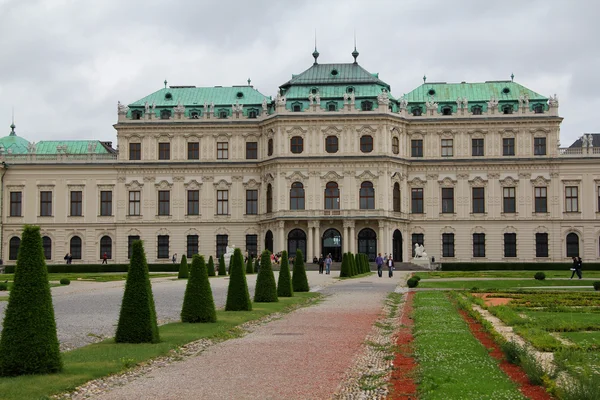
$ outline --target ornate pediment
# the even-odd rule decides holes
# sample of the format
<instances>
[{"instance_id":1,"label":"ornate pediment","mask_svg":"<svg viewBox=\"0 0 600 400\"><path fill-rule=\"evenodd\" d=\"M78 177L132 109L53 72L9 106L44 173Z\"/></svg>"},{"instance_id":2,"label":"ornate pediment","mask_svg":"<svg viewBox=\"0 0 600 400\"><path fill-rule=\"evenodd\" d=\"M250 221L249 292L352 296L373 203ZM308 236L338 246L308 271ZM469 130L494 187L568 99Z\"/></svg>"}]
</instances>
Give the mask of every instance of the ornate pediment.
<instances>
[{"instance_id":1,"label":"ornate pediment","mask_svg":"<svg viewBox=\"0 0 600 400\"><path fill-rule=\"evenodd\" d=\"M335 126L329 126L322 128L322 132L326 135L329 135L334 136L338 135L342 132L342 128Z\"/></svg>"},{"instance_id":2,"label":"ornate pediment","mask_svg":"<svg viewBox=\"0 0 600 400\"><path fill-rule=\"evenodd\" d=\"M552 131L548 128L544 128L538 127L537 128L533 128L529 129L529 132L535 136L535 134L539 134L539 136L544 136Z\"/></svg>"},{"instance_id":3,"label":"ornate pediment","mask_svg":"<svg viewBox=\"0 0 600 400\"><path fill-rule=\"evenodd\" d=\"M344 178L342 177L344 176L340 175L334 171L330 171L325 174L326 175L321 176L322 181L323 180L330 181L339 181Z\"/></svg>"},{"instance_id":4,"label":"ornate pediment","mask_svg":"<svg viewBox=\"0 0 600 400\"><path fill-rule=\"evenodd\" d=\"M515 179L510 176L508 176L501 180L500 181L500 185L503 187L514 187L518 186L519 180L517 179Z\"/></svg>"},{"instance_id":5,"label":"ornate pediment","mask_svg":"<svg viewBox=\"0 0 600 400\"><path fill-rule=\"evenodd\" d=\"M532 186L536 187L540 187L547 186L550 184L550 179L547 179L540 175L533 179L531 179L531 182Z\"/></svg>"},{"instance_id":6,"label":"ornate pediment","mask_svg":"<svg viewBox=\"0 0 600 400\"><path fill-rule=\"evenodd\" d=\"M38 184L37 186L39 191L51 191L54 189L55 185L53 184Z\"/></svg>"},{"instance_id":7,"label":"ornate pediment","mask_svg":"<svg viewBox=\"0 0 600 400\"><path fill-rule=\"evenodd\" d=\"M101 184L97 185L98 190L105 191L109 191L113 190L115 185L113 184Z\"/></svg>"},{"instance_id":8,"label":"ornate pediment","mask_svg":"<svg viewBox=\"0 0 600 400\"><path fill-rule=\"evenodd\" d=\"M167 180L161 180L161 181L155 184L155 187L160 190L170 190L173 186L173 184L168 182Z\"/></svg>"},{"instance_id":9,"label":"ornate pediment","mask_svg":"<svg viewBox=\"0 0 600 400\"><path fill-rule=\"evenodd\" d=\"M505 233L517 233L517 229L513 226L506 226L502 231L503 235Z\"/></svg>"},{"instance_id":10,"label":"ornate pediment","mask_svg":"<svg viewBox=\"0 0 600 400\"><path fill-rule=\"evenodd\" d=\"M539 226L534 229L534 233L548 233L548 228L545 226Z\"/></svg>"},{"instance_id":11,"label":"ornate pediment","mask_svg":"<svg viewBox=\"0 0 600 400\"><path fill-rule=\"evenodd\" d=\"M200 236L200 232L195 228L191 228L187 230L184 235L185 236L195 235Z\"/></svg>"},{"instance_id":12,"label":"ornate pediment","mask_svg":"<svg viewBox=\"0 0 600 400\"><path fill-rule=\"evenodd\" d=\"M405 175L400 172L396 172L392 174L391 178L392 182L397 182L399 183L403 181L406 177Z\"/></svg>"},{"instance_id":13,"label":"ornate pediment","mask_svg":"<svg viewBox=\"0 0 600 400\"><path fill-rule=\"evenodd\" d=\"M274 176L271 172L267 173L262 177L263 182L268 183L270 183L274 181Z\"/></svg>"},{"instance_id":14,"label":"ornate pediment","mask_svg":"<svg viewBox=\"0 0 600 400\"><path fill-rule=\"evenodd\" d=\"M420 226L413 226L411 229L411 234L424 234L425 232L425 230Z\"/></svg>"},{"instance_id":15,"label":"ornate pediment","mask_svg":"<svg viewBox=\"0 0 600 400\"><path fill-rule=\"evenodd\" d=\"M406 133L414 139L421 139L425 136L427 132L426 131L417 129L418 130L410 130Z\"/></svg>"},{"instance_id":16,"label":"ornate pediment","mask_svg":"<svg viewBox=\"0 0 600 400\"><path fill-rule=\"evenodd\" d=\"M305 175L298 171L294 171L291 175L284 177L287 179L286 180L294 182L298 181L304 183L307 179L308 181L309 177Z\"/></svg>"},{"instance_id":17,"label":"ornate pediment","mask_svg":"<svg viewBox=\"0 0 600 400\"><path fill-rule=\"evenodd\" d=\"M503 138L510 138L515 137L518 132L517 130L510 128L505 128L507 129L500 130L500 134L501 134Z\"/></svg>"},{"instance_id":18,"label":"ornate pediment","mask_svg":"<svg viewBox=\"0 0 600 400\"><path fill-rule=\"evenodd\" d=\"M232 134L230 133L222 132L212 133L213 138L222 139L226 141L232 137Z\"/></svg>"},{"instance_id":19,"label":"ornate pediment","mask_svg":"<svg viewBox=\"0 0 600 400\"><path fill-rule=\"evenodd\" d=\"M486 231L485 228L481 226L476 226L471 229L471 234L482 233L484 233L485 235Z\"/></svg>"},{"instance_id":20,"label":"ornate pediment","mask_svg":"<svg viewBox=\"0 0 600 400\"><path fill-rule=\"evenodd\" d=\"M562 181L563 185L568 186L578 186L581 182L581 180L577 179L572 179L570 180L564 180Z\"/></svg>"},{"instance_id":21,"label":"ornate pediment","mask_svg":"<svg viewBox=\"0 0 600 400\"><path fill-rule=\"evenodd\" d=\"M213 184L217 190L229 190L230 186L231 188L232 183L228 182L225 179L221 179L217 182L213 183Z\"/></svg>"},{"instance_id":22,"label":"ornate pediment","mask_svg":"<svg viewBox=\"0 0 600 400\"><path fill-rule=\"evenodd\" d=\"M475 129L473 130L471 130L467 131L468 134L472 136L472 138L476 138L474 139L480 138L484 138L485 136L488 132L487 130Z\"/></svg>"},{"instance_id":23,"label":"ornate pediment","mask_svg":"<svg viewBox=\"0 0 600 400\"><path fill-rule=\"evenodd\" d=\"M19 191L24 190L25 186L26 185L8 185L5 187L9 190L15 191Z\"/></svg>"},{"instance_id":24,"label":"ornate pediment","mask_svg":"<svg viewBox=\"0 0 600 400\"><path fill-rule=\"evenodd\" d=\"M83 191L85 188L85 184L68 184L68 190L71 191Z\"/></svg>"},{"instance_id":25,"label":"ornate pediment","mask_svg":"<svg viewBox=\"0 0 600 400\"><path fill-rule=\"evenodd\" d=\"M360 174L356 176L357 179L361 181L372 181L378 179L378 176L372 173L368 170L365 170Z\"/></svg>"},{"instance_id":26,"label":"ornate pediment","mask_svg":"<svg viewBox=\"0 0 600 400\"><path fill-rule=\"evenodd\" d=\"M377 129L367 125L362 125L364 126L358 126L356 130L362 135L372 135L376 133L377 131Z\"/></svg>"},{"instance_id":27,"label":"ornate pediment","mask_svg":"<svg viewBox=\"0 0 600 400\"><path fill-rule=\"evenodd\" d=\"M441 130L436 132L441 138L446 139L450 139L454 138L454 137L457 132L456 130Z\"/></svg>"},{"instance_id":28,"label":"ornate pediment","mask_svg":"<svg viewBox=\"0 0 600 400\"><path fill-rule=\"evenodd\" d=\"M162 139L169 140L173 138L175 134L163 132L161 133L159 133L153 134L153 137L157 139Z\"/></svg>"},{"instance_id":29,"label":"ornate pediment","mask_svg":"<svg viewBox=\"0 0 600 400\"><path fill-rule=\"evenodd\" d=\"M487 186L488 181L483 179L479 176L476 176L474 179L470 180L469 181L470 186L473 187L483 187Z\"/></svg>"},{"instance_id":30,"label":"ornate pediment","mask_svg":"<svg viewBox=\"0 0 600 400\"><path fill-rule=\"evenodd\" d=\"M454 234L456 233L456 229L454 227L450 226L445 226L441 229L441 233L449 233Z\"/></svg>"},{"instance_id":31,"label":"ornate pediment","mask_svg":"<svg viewBox=\"0 0 600 400\"><path fill-rule=\"evenodd\" d=\"M419 177L415 177L407 182L410 187L421 188L425 186L427 182Z\"/></svg>"},{"instance_id":32,"label":"ornate pediment","mask_svg":"<svg viewBox=\"0 0 600 400\"><path fill-rule=\"evenodd\" d=\"M442 187L451 188L456 186L457 181L450 178L451 177L446 177L441 180L438 180L438 184Z\"/></svg>"},{"instance_id":33,"label":"ornate pediment","mask_svg":"<svg viewBox=\"0 0 600 400\"><path fill-rule=\"evenodd\" d=\"M162 236L170 236L171 232L167 229L166 228L162 228L158 230L156 234Z\"/></svg>"},{"instance_id":34,"label":"ornate pediment","mask_svg":"<svg viewBox=\"0 0 600 400\"><path fill-rule=\"evenodd\" d=\"M243 183L243 186L247 189L257 189L260 187L261 183L256 181L255 179L249 179L247 182Z\"/></svg>"},{"instance_id":35,"label":"ornate pediment","mask_svg":"<svg viewBox=\"0 0 600 400\"><path fill-rule=\"evenodd\" d=\"M230 233L228 229L222 226L218 228L217 228L215 232L216 235L229 235Z\"/></svg>"},{"instance_id":36,"label":"ornate pediment","mask_svg":"<svg viewBox=\"0 0 600 400\"><path fill-rule=\"evenodd\" d=\"M186 190L198 190L201 188L202 184L202 183L194 179L193 179L186 183L184 183L184 188L185 186Z\"/></svg>"},{"instance_id":37,"label":"ornate pediment","mask_svg":"<svg viewBox=\"0 0 600 400\"><path fill-rule=\"evenodd\" d=\"M295 126L285 131L287 132L289 136L300 136L304 137L308 130L305 129L300 126Z\"/></svg>"},{"instance_id":38,"label":"ornate pediment","mask_svg":"<svg viewBox=\"0 0 600 400\"><path fill-rule=\"evenodd\" d=\"M141 231L137 230L139 229L132 228L127 231L127 236L139 236L141 239Z\"/></svg>"}]
</instances>

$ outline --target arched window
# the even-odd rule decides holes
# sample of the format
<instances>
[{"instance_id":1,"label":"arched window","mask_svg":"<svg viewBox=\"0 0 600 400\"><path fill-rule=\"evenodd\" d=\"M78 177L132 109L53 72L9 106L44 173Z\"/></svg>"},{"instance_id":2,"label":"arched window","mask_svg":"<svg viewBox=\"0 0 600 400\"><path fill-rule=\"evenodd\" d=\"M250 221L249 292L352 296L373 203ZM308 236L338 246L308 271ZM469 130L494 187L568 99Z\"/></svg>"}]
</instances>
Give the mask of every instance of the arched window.
<instances>
[{"instance_id":1,"label":"arched window","mask_svg":"<svg viewBox=\"0 0 600 400\"><path fill-rule=\"evenodd\" d=\"M415 116L420 116L422 115L422 111L421 107L413 107L411 110L412 115Z\"/></svg>"},{"instance_id":2,"label":"arched window","mask_svg":"<svg viewBox=\"0 0 600 400\"><path fill-rule=\"evenodd\" d=\"M190 119L199 119L201 116L201 111L199 110L191 110L189 114Z\"/></svg>"},{"instance_id":3,"label":"arched window","mask_svg":"<svg viewBox=\"0 0 600 400\"><path fill-rule=\"evenodd\" d=\"M291 152L295 154L299 154L303 152L303 138L300 136L295 136L291 138L290 146L291 148Z\"/></svg>"},{"instance_id":4,"label":"arched window","mask_svg":"<svg viewBox=\"0 0 600 400\"><path fill-rule=\"evenodd\" d=\"M365 135L360 138L360 148L363 153L367 153L372 152L373 148L373 137L369 135Z\"/></svg>"},{"instance_id":5,"label":"arched window","mask_svg":"<svg viewBox=\"0 0 600 400\"><path fill-rule=\"evenodd\" d=\"M452 107L448 106L446 106L442 108L442 115L449 116L453 115L452 114Z\"/></svg>"},{"instance_id":6,"label":"arched window","mask_svg":"<svg viewBox=\"0 0 600 400\"><path fill-rule=\"evenodd\" d=\"M377 235L371 228L366 228L361 230L358 234L358 252L360 253L367 254L369 261L374 261L376 257L377 249ZM353 238L350 239L353 240Z\"/></svg>"},{"instance_id":7,"label":"arched window","mask_svg":"<svg viewBox=\"0 0 600 400\"><path fill-rule=\"evenodd\" d=\"M266 202L266 211L267 213L271 213L272 211L272 205L273 201L272 196L272 185L270 184L269 183L267 187Z\"/></svg>"},{"instance_id":8,"label":"arched window","mask_svg":"<svg viewBox=\"0 0 600 400\"><path fill-rule=\"evenodd\" d=\"M535 104L533 107L533 109L534 113L538 113L540 114L544 113L544 105L542 104Z\"/></svg>"},{"instance_id":9,"label":"arched window","mask_svg":"<svg viewBox=\"0 0 600 400\"><path fill-rule=\"evenodd\" d=\"M362 101L361 104L361 110L364 111L372 111L373 107L373 102L369 101Z\"/></svg>"},{"instance_id":10,"label":"arched window","mask_svg":"<svg viewBox=\"0 0 600 400\"><path fill-rule=\"evenodd\" d=\"M327 110L330 111L337 111L337 103L335 102L330 102L328 103L327 104Z\"/></svg>"},{"instance_id":11,"label":"arched window","mask_svg":"<svg viewBox=\"0 0 600 400\"><path fill-rule=\"evenodd\" d=\"M46 260L51 260L52 256L52 241L50 237L46 236L45 235L42 239L42 244L43 248L44 256Z\"/></svg>"},{"instance_id":12,"label":"arched window","mask_svg":"<svg viewBox=\"0 0 600 400\"><path fill-rule=\"evenodd\" d=\"M326 152L329 153L336 153L338 150L338 137L336 136L327 136L326 139L325 144Z\"/></svg>"},{"instance_id":13,"label":"arched window","mask_svg":"<svg viewBox=\"0 0 600 400\"><path fill-rule=\"evenodd\" d=\"M292 111L295 112L301 112L302 110L302 103L293 103L292 106Z\"/></svg>"},{"instance_id":14,"label":"arched window","mask_svg":"<svg viewBox=\"0 0 600 400\"><path fill-rule=\"evenodd\" d=\"M325 209L332 209L337 210L340 208L339 197L339 190L337 182L329 182L326 184L325 195Z\"/></svg>"},{"instance_id":15,"label":"arched window","mask_svg":"<svg viewBox=\"0 0 600 400\"><path fill-rule=\"evenodd\" d=\"M142 116L142 112L138 110L134 110L133 112L132 110L131 116L133 120L140 120Z\"/></svg>"},{"instance_id":16,"label":"arched window","mask_svg":"<svg viewBox=\"0 0 600 400\"><path fill-rule=\"evenodd\" d=\"M161 110L160 115L160 119L170 119L171 115L171 111L169 110Z\"/></svg>"},{"instance_id":17,"label":"arched window","mask_svg":"<svg viewBox=\"0 0 600 400\"><path fill-rule=\"evenodd\" d=\"M573 232L572 232L567 235L566 240L567 249L566 247L567 254L567 257L578 257L579 255L579 238L577 234Z\"/></svg>"},{"instance_id":18,"label":"arched window","mask_svg":"<svg viewBox=\"0 0 600 400\"><path fill-rule=\"evenodd\" d=\"M219 119L226 119L228 116L228 111L226 110L219 110L218 115Z\"/></svg>"},{"instance_id":19,"label":"arched window","mask_svg":"<svg viewBox=\"0 0 600 400\"><path fill-rule=\"evenodd\" d=\"M100 241L100 259L103 259L103 256L106 252L107 258L108 259L112 259L112 239L108 236L103 236Z\"/></svg>"},{"instance_id":20,"label":"arched window","mask_svg":"<svg viewBox=\"0 0 600 400\"><path fill-rule=\"evenodd\" d=\"M17 260L19 248L20 247L21 239L18 237L12 237L9 242L9 260Z\"/></svg>"},{"instance_id":21,"label":"arched window","mask_svg":"<svg viewBox=\"0 0 600 400\"><path fill-rule=\"evenodd\" d=\"M482 107L480 106L473 106L471 109L473 115L482 115Z\"/></svg>"},{"instance_id":22,"label":"arched window","mask_svg":"<svg viewBox=\"0 0 600 400\"><path fill-rule=\"evenodd\" d=\"M71 238L70 243L70 253L72 258L75 259L81 259L82 257L82 241L80 237L76 236L75 236Z\"/></svg>"},{"instance_id":23,"label":"arched window","mask_svg":"<svg viewBox=\"0 0 600 400\"><path fill-rule=\"evenodd\" d=\"M291 186L290 195L290 210L305 210L305 193L304 188L302 183L298 182L294 182Z\"/></svg>"},{"instance_id":24,"label":"arched window","mask_svg":"<svg viewBox=\"0 0 600 400\"><path fill-rule=\"evenodd\" d=\"M268 156L272 156L273 154L273 139L269 139L268 142L268 148L267 152Z\"/></svg>"},{"instance_id":25,"label":"arched window","mask_svg":"<svg viewBox=\"0 0 600 400\"><path fill-rule=\"evenodd\" d=\"M504 114L512 114L513 112L513 106L509 104L502 106L503 115Z\"/></svg>"},{"instance_id":26,"label":"arched window","mask_svg":"<svg viewBox=\"0 0 600 400\"><path fill-rule=\"evenodd\" d=\"M360 190L360 209L375 209L375 194L373 184L370 182L362 182Z\"/></svg>"},{"instance_id":27,"label":"arched window","mask_svg":"<svg viewBox=\"0 0 600 400\"><path fill-rule=\"evenodd\" d=\"M399 141L398 137L393 137L392 140L392 148L393 154L399 154Z\"/></svg>"},{"instance_id":28,"label":"arched window","mask_svg":"<svg viewBox=\"0 0 600 400\"><path fill-rule=\"evenodd\" d=\"M393 211L396 212L400 212L401 210L401 204L400 187L399 183L395 183L393 189Z\"/></svg>"}]
</instances>

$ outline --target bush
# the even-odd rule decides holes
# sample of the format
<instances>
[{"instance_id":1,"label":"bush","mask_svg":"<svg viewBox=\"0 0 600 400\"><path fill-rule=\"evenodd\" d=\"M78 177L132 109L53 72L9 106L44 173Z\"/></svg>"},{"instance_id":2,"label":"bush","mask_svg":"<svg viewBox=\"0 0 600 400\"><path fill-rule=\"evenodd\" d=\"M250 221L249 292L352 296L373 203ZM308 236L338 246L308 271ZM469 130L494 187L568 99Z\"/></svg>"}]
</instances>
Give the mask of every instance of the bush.
<instances>
[{"instance_id":1,"label":"bush","mask_svg":"<svg viewBox=\"0 0 600 400\"><path fill-rule=\"evenodd\" d=\"M519 345L513 341L504 341L500 346L504 354L507 361L512 364L519 365L521 357L525 356L525 352L523 348Z\"/></svg>"},{"instance_id":2,"label":"bush","mask_svg":"<svg viewBox=\"0 0 600 400\"><path fill-rule=\"evenodd\" d=\"M2 282L0 282L0 291L7 291L8 289L8 283Z\"/></svg>"},{"instance_id":3,"label":"bush","mask_svg":"<svg viewBox=\"0 0 600 400\"><path fill-rule=\"evenodd\" d=\"M210 255L207 267L208 276L216 276L215 271L213 257L211 256Z\"/></svg>"},{"instance_id":4,"label":"bush","mask_svg":"<svg viewBox=\"0 0 600 400\"><path fill-rule=\"evenodd\" d=\"M254 302L278 302L277 292L277 288L270 260L271 253L267 250L262 252L261 261L261 267L257 277L255 289Z\"/></svg>"},{"instance_id":5,"label":"bush","mask_svg":"<svg viewBox=\"0 0 600 400\"><path fill-rule=\"evenodd\" d=\"M303 254L301 250L297 249L296 254L294 259L294 263L292 279L292 286L294 292L309 292L309 287L306 272L304 265L304 258ZM261 261L261 271L262 269L262 259Z\"/></svg>"},{"instance_id":6,"label":"bush","mask_svg":"<svg viewBox=\"0 0 600 400\"><path fill-rule=\"evenodd\" d=\"M537 361L535 356L528 351L523 349L523 352L520 356L520 364L522 368L527 375L531 384L542 386L544 382L544 378L546 374L541 364Z\"/></svg>"},{"instance_id":7,"label":"bush","mask_svg":"<svg viewBox=\"0 0 600 400\"><path fill-rule=\"evenodd\" d=\"M497 270L501 271L512 270L516 270L537 271L541 269L546 270L559 270L564 271L573 266L571 262L564 263L540 262L488 262L482 263L460 262L442 262L442 271L476 271ZM600 270L600 262L589 262L585 264L585 270L592 270L596 271Z\"/></svg>"},{"instance_id":8,"label":"bush","mask_svg":"<svg viewBox=\"0 0 600 400\"><path fill-rule=\"evenodd\" d=\"M593 283L593 286L596 291L600 291L600 281L597 281Z\"/></svg>"},{"instance_id":9,"label":"bush","mask_svg":"<svg viewBox=\"0 0 600 400\"><path fill-rule=\"evenodd\" d=\"M253 261L251 256L249 255L247 260L246 269L246 274L253 274L254 272L253 265Z\"/></svg>"},{"instance_id":10,"label":"bush","mask_svg":"<svg viewBox=\"0 0 600 400\"><path fill-rule=\"evenodd\" d=\"M61 279L60 280L60 284L63 285L70 285L71 281L67 278L63 278Z\"/></svg>"},{"instance_id":11,"label":"bush","mask_svg":"<svg viewBox=\"0 0 600 400\"><path fill-rule=\"evenodd\" d=\"M355 255L353 253L349 253L351 270L351 276L354 276L358 274L356 259Z\"/></svg>"},{"instance_id":12,"label":"bush","mask_svg":"<svg viewBox=\"0 0 600 400\"><path fill-rule=\"evenodd\" d=\"M414 278L409 278L407 282L407 286L410 288L414 288L418 286L419 281L418 280Z\"/></svg>"},{"instance_id":13,"label":"bush","mask_svg":"<svg viewBox=\"0 0 600 400\"><path fill-rule=\"evenodd\" d=\"M236 248L230 262L230 279L228 287L227 298L225 308L226 311L248 311L252 310L252 305L250 299L246 278L243 268L243 256L240 249Z\"/></svg>"},{"instance_id":14,"label":"bush","mask_svg":"<svg viewBox=\"0 0 600 400\"><path fill-rule=\"evenodd\" d=\"M342 263L340 271L340 277L350 277L350 269L349 264L348 253L344 253L342 257Z\"/></svg>"},{"instance_id":15,"label":"bush","mask_svg":"<svg viewBox=\"0 0 600 400\"><path fill-rule=\"evenodd\" d=\"M534 276L535 279L538 280L545 280L546 276L544 272L537 272Z\"/></svg>"},{"instance_id":16,"label":"bush","mask_svg":"<svg viewBox=\"0 0 600 400\"><path fill-rule=\"evenodd\" d=\"M277 295L280 297L293 297L293 289L291 280L291 276L289 266L289 261L287 251L283 251L282 256L277 288Z\"/></svg>"},{"instance_id":17,"label":"bush","mask_svg":"<svg viewBox=\"0 0 600 400\"><path fill-rule=\"evenodd\" d=\"M218 275L221 276L226 276L227 274L227 272L223 255L221 255L219 259ZM231 259L230 262L231 264Z\"/></svg>"},{"instance_id":18,"label":"bush","mask_svg":"<svg viewBox=\"0 0 600 400\"><path fill-rule=\"evenodd\" d=\"M421 277L417 275L413 275L415 276L412 276L412 278L417 280L420 281L421 279Z\"/></svg>"},{"instance_id":19,"label":"bush","mask_svg":"<svg viewBox=\"0 0 600 400\"><path fill-rule=\"evenodd\" d=\"M129 264L53 264L51 265L47 265L48 272L49 274L58 273L104 273L127 272L128 270ZM174 264L170 262L166 263L148 264L148 268L149 272L178 272L179 268L179 264ZM7 265L5 271L7 273L14 273L15 267L14 265Z\"/></svg>"},{"instance_id":20,"label":"bush","mask_svg":"<svg viewBox=\"0 0 600 400\"><path fill-rule=\"evenodd\" d=\"M186 287L181 314L181 318L182 322L197 323L216 322L217 319L215 306L211 288L205 263L203 256L196 254L192 257L191 273Z\"/></svg>"},{"instance_id":21,"label":"bush","mask_svg":"<svg viewBox=\"0 0 600 400\"><path fill-rule=\"evenodd\" d=\"M23 230L15 271L14 281L6 309L2 333L0 340L0 375L9 376L56 373L62 370L62 365L53 306L39 227L26 225Z\"/></svg>"},{"instance_id":22,"label":"bush","mask_svg":"<svg viewBox=\"0 0 600 400\"><path fill-rule=\"evenodd\" d=\"M179 269L178 275L178 279L188 279L189 275L189 268L186 255L184 254L181 259Z\"/></svg>"},{"instance_id":23,"label":"bush","mask_svg":"<svg viewBox=\"0 0 600 400\"><path fill-rule=\"evenodd\" d=\"M256 274L259 270L259 257L257 257L254 264L254 271Z\"/></svg>"},{"instance_id":24,"label":"bush","mask_svg":"<svg viewBox=\"0 0 600 400\"><path fill-rule=\"evenodd\" d=\"M145 254L142 241L137 240L132 243L132 253L129 270L127 276L118 324L115 337L115 342L120 343L156 343L160 341L157 323L155 307Z\"/></svg>"}]
</instances>

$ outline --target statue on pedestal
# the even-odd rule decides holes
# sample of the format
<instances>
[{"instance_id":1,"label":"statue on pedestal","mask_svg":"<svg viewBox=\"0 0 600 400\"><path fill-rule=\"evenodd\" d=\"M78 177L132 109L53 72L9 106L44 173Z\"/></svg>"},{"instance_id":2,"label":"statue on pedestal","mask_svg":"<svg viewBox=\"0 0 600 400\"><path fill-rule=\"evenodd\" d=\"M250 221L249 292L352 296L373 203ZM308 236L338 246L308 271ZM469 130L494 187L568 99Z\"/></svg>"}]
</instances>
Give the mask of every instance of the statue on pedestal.
<instances>
[{"instance_id":1,"label":"statue on pedestal","mask_svg":"<svg viewBox=\"0 0 600 400\"><path fill-rule=\"evenodd\" d=\"M427 254L424 249L424 246L417 243L415 243L415 254L414 258L416 259L419 258L426 259L428 258Z\"/></svg>"},{"instance_id":2,"label":"statue on pedestal","mask_svg":"<svg viewBox=\"0 0 600 400\"><path fill-rule=\"evenodd\" d=\"M231 258L233 255L235 248L233 245L231 246L228 245L226 248L226 252L224 255L224 259L225 265L228 271L229 271Z\"/></svg>"}]
</instances>

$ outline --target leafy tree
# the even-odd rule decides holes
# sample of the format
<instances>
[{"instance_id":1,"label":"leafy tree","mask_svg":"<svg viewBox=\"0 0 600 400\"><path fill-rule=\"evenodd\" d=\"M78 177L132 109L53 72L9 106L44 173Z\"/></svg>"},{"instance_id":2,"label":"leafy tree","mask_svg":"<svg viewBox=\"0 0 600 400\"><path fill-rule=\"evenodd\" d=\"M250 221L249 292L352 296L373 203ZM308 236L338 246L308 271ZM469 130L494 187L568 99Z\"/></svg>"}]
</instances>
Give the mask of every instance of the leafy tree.
<instances>
[{"instance_id":1,"label":"leafy tree","mask_svg":"<svg viewBox=\"0 0 600 400\"><path fill-rule=\"evenodd\" d=\"M253 261L251 256L249 255L247 260L246 269L246 274L253 274L254 272L253 265Z\"/></svg>"},{"instance_id":2,"label":"leafy tree","mask_svg":"<svg viewBox=\"0 0 600 400\"><path fill-rule=\"evenodd\" d=\"M289 266L289 262L288 255L287 251L282 251L281 264L278 280L277 293L278 297L293 297L293 291Z\"/></svg>"},{"instance_id":3,"label":"leafy tree","mask_svg":"<svg viewBox=\"0 0 600 400\"><path fill-rule=\"evenodd\" d=\"M181 259L178 276L178 279L187 279L189 276L189 269L186 255L184 254Z\"/></svg>"},{"instance_id":4,"label":"leafy tree","mask_svg":"<svg viewBox=\"0 0 600 400\"><path fill-rule=\"evenodd\" d=\"M63 366L61 358L51 295L39 227L26 225L23 230L14 276L14 283L11 290L4 320L2 334L0 340L0 376L12 376L34 374L44 374L60 372Z\"/></svg>"},{"instance_id":5,"label":"leafy tree","mask_svg":"<svg viewBox=\"0 0 600 400\"><path fill-rule=\"evenodd\" d=\"M236 248L232 257L230 267L230 278L225 309L227 311L248 311L252 310L252 305L250 299L245 273L243 267L243 256L240 249Z\"/></svg>"},{"instance_id":6,"label":"leafy tree","mask_svg":"<svg viewBox=\"0 0 600 400\"><path fill-rule=\"evenodd\" d=\"M148 270L145 253L142 241L138 240L133 242L132 251L127 277L115 339L116 343L156 343L160 341L152 290Z\"/></svg>"},{"instance_id":7,"label":"leafy tree","mask_svg":"<svg viewBox=\"0 0 600 400\"><path fill-rule=\"evenodd\" d=\"M182 322L188 322L192 323L203 322L216 322L217 319L215 306L211 288L205 263L203 256L196 254L192 257L191 273L186 288L181 314L181 318Z\"/></svg>"},{"instance_id":8,"label":"leafy tree","mask_svg":"<svg viewBox=\"0 0 600 400\"><path fill-rule=\"evenodd\" d=\"M219 259L219 263L218 274L220 276L226 276L227 274L227 272L224 259L224 255L221 255ZM231 264L231 259L230 262Z\"/></svg>"},{"instance_id":9,"label":"leafy tree","mask_svg":"<svg viewBox=\"0 0 600 400\"><path fill-rule=\"evenodd\" d=\"M293 292L309 292L309 286L304 264L303 254L301 250L297 249L294 261L292 280ZM261 267L262 270L262 264Z\"/></svg>"},{"instance_id":10,"label":"leafy tree","mask_svg":"<svg viewBox=\"0 0 600 400\"><path fill-rule=\"evenodd\" d=\"M254 302L278 302L276 283L270 260L271 253L267 250L262 252L261 261L261 267L257 277L255 289Z\"/></svg>"},{"instance_id":11,"label":"leafy tree","mask_svg":"<svg viewBox=\"0 0 600 400\"><path fill-rule=\"evenodd\" d=\"M208 276L215 276L215 271L213 257L211 256L210 255L207 268L208 270Z\"/></svg>"},{"instance_id":12,"label":"leafy tree","mask_svg":"<svg viewBox=\"0 0 600 400\"><path fill-rule=\"evenodd\" d=\"M344 253L342 257L342 261L340 273L340 277L349 277L351 276L349 262L348 253Z\"/></svg>"}]
</instances>

